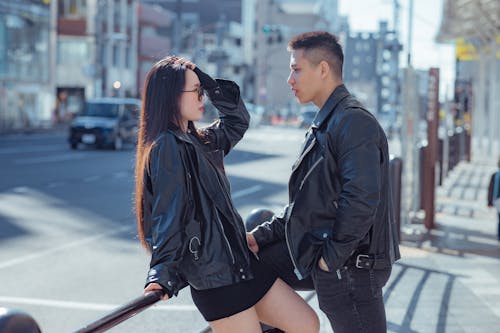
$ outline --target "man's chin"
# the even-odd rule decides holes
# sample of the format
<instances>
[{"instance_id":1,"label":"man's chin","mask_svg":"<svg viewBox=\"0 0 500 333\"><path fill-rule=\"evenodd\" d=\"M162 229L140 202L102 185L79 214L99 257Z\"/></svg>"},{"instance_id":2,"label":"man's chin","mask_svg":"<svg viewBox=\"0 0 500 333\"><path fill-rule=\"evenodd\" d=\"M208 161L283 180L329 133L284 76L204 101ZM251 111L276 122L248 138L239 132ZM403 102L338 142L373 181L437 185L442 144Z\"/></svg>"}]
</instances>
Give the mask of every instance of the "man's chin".
<instances>
[{"instance_id":1,"label":"man's chin","mask_svg":"<svg viewBox=\"0 0 500 333\"><path fill-rule=\"evenodd\" d=\"M297 102L301 104L305 104L309 102L310 100L305 99L298 96L296 96L296 98Z\"/></svg>"}]
</instances>

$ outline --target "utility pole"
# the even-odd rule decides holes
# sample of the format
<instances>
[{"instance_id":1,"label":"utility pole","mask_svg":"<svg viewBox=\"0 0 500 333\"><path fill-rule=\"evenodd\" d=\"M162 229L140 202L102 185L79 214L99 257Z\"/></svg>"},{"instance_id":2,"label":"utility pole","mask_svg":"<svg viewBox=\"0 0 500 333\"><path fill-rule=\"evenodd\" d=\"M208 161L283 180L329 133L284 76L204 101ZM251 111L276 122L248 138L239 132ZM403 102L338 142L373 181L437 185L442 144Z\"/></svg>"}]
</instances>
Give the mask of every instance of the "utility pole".
<instances>
[{"instance_id":1,"label":"utility pole","mask_svg":"<svg viewBox=\"0 0 500 333\"><path fill-rule=\"evenodd\" d=\"M225 60L227 56L224 50L223 45L224 37L226 30L226 19L224 14L220 14L219 20L216 24L216 34L217 40L218 52L217 56L215 60L216 64L217 77L222 77Z\"/></svg>"},{"instance_id":2,"label":"utility pole","mask_svg":"<svg viewBox=\"0 0 500 333\"><path fill-rule=\"evenodd\" d=\"M58 1L52 0L50 4L49 43L49 87L52 97L56 98L56 60L57 38L58 9L57 7Z\"/></svg>"},{"instance_id":3,"label":"utility pole","mask_svg":"<svg viewBox=\"0 0 500 333\"><path fill-rule=\"evenodd\" d=\"M173 33L174 33L173 38L173 44L172 53L177 56L181 49L181 45L182 21L182 0L176 0L175 13L175 17Z\"/></svg>"},{"instance_id":4,"label":"utility pole","mask_svg":"<svg viewBox=\"0 0 500 333\"><path fill-rule=\"evenodd\" d=\"M409 0L409 9L408 16L409 14L408 21L408 27L407 54L407 66L410 67L412 66L411 59L412 45L412 41L413 21L413 0Z\"/></svg>"}]
</instances>

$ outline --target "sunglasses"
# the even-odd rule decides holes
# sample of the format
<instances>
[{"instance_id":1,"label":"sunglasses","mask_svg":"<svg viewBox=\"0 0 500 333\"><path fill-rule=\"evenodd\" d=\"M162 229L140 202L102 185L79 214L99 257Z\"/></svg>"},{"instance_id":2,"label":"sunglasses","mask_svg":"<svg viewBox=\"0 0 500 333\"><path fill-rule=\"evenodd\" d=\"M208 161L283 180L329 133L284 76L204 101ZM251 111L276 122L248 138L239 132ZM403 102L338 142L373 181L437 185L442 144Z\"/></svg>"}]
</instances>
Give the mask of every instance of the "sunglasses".
<instances>
[{"instance_id":1,"label":"sunglasses","mask_svg":"<svg viewBox=\"0 0 500 333\"><path fill-rule=\"evenodd\" d=\"M205 90L200 86L199 86L192 90L182 90L182 92L196 92L199 101L202 101L204 94Z\"/></svg>"}]
</instances>

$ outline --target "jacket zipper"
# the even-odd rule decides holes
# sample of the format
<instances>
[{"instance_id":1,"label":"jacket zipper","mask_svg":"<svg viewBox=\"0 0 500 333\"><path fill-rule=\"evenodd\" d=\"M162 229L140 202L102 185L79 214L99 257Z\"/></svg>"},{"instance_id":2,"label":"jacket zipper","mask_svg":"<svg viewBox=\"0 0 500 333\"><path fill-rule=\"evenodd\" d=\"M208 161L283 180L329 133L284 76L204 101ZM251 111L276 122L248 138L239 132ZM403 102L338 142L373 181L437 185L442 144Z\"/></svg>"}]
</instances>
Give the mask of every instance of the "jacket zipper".
<instances>
[{"instance_id":1,"label":"jacket zipper","mask_svg":"<svg viewBox=\"0 0 500 333\"><path fill-rule=\"evenodd\" d=\"M311 173L316 167L324 158L322 155L313 165L306 174L302 180L300 185L299 187L299 191L301 190L303 186L305 181Z\"/></svg>"},{"instance_id":2,"label":"jacket zipper","mask_svg":"<svg viewBox=\"0 0 500 333\"><path fill-rule=\"evenodd\" d=\"M299 280L303 280L303 276L299 270L292 251L291 248L291 244L290 246L291 241L289 235L289 230L288 226L289 222L289 218L288 218L285 225L285 239L292 263L294 267L294 272L297 277ZM290 214L286 214L290 217L291 215L291 211Z\"/></svg>"},{"instance_id":3,"label":"jacket zipper","mask_svg":"<svg viewBox=\"0 0 500 333\"><path fill-rule=\"evenodd\" d=\"M298 165L300 165L305 156L310 152L315 145L315 143L316 139L314 138L309 144L309 145L304 152L303 151L299 158L295 163L292 168L292 170L295 170Z\"/></svg>"},{"instance_id":4,"label":"jacket zipper","mask_svg":"<svg viewBox=\"0 0 500 333\"><path fill-rule=\"evenodd\" d=\"M236 261L229 242L225 234L223 225L218 212L216 208L215 207L215 212L217 216L217 220L222 232L222 234L230 254L232 260L232 264L234 265Z\"/></svg>"}]
</instances>

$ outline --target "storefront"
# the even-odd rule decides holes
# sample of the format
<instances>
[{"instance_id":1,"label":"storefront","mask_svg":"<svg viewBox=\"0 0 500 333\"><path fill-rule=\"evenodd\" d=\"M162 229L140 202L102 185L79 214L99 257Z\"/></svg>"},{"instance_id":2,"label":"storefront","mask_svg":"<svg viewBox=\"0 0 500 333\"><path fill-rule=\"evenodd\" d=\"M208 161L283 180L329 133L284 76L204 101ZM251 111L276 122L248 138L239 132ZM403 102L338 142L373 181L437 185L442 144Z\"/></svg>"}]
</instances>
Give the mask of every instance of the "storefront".
<instances>
[{"instance_id":1,"label":"storefront","mask_svg":"<svg viewBox=\"0 0 500 333\"><path fill-rule=\"evenodd\" d=\"M23 128L30 128L50 126L51 120L51 106L53 99L49 83L49 45L50 23L50 11L48 1L22 0L16 1L0 0L0 132Z\"/></svg>"}]
</instances>

